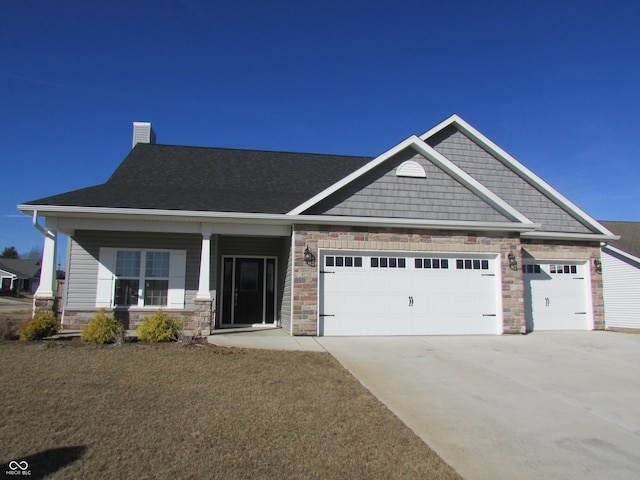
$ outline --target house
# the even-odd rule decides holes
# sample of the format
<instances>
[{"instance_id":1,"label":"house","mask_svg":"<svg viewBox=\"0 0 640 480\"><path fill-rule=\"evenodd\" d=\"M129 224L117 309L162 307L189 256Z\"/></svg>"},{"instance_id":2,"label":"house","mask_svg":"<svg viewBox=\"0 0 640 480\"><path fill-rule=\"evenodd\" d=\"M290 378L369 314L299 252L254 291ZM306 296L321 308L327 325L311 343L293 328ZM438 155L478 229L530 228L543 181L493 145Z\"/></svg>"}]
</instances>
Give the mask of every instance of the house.
<instances>
[{"instance_id":1,"label":"house","mask_svg":"<svg viewBox=\"0 0 640 480\"><path fill-rule=\"evenodd\" d=\"M600 221L604 226L620 236L620 240L612 240L602 248L601 261L601 267L603 280L606 323L606 328L617 328L621 329L632 328L636 329L640 328L640 222Z\"/></svg>"},{"instance_id":2,"label":"house","mask_svg":"<svg viewBox=\"0 0 640 480\"><path fill-rule=\"evenodd\" d=\"M68 235L67 284L62 321L65 327L81 328L99 307L109 309L131 329L159 308L185 320L185 328L194 335L208 335L213 328L277 325L294 335L399 335L524 333L537 330L605 328L601 276L594 266L600 261L600 245L617 237L456 114L419 136L413 135L374 158L282 152L158 145L150 123L135 122L133 148L106 183L25 203L18 206L44 235L44 263L35 305L50 308L53 295L52 281L58 232Z\"/></svg>"},{"instance_id":3,"label":"house","mask_svg":"<svg viewBox=\"0 0 640 480\"><path fill-rule=\"evenodd\" d=\"M14 259L0 258L0 269L8 273L8 276L0 272L2 279L2 290L19 291L29 293L34 293L38 288L40 276L40 261L33 259ZM10 276L14 280L9 280Z\"/></svg>"},{"instance_id":4,"label":"house","mask_svg":"<svg viewBox=\"0 0 640 480\"><path fill-rule=\"evenodd\" d=\"M0 269L0 293L13 292L14 290L17 278L17 275L1 268Z\"/></svg>"}]
</instances>

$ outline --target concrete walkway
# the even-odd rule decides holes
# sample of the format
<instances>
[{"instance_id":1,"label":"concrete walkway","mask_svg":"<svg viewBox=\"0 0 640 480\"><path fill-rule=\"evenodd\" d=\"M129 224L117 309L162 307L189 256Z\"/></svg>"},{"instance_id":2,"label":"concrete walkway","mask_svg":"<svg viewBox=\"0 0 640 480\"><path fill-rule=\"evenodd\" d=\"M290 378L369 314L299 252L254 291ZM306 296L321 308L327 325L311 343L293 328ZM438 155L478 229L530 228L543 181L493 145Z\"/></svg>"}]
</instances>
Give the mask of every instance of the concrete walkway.
<instances>
[{"instance_id":1,"label":"concrete walkway","mask_svg":"<svg viewBox=\"0 0 640 480\"><path fill-rule=\"evenodd\" d=\"M208 337L208 341L213 344L221 346L264 349L279 350L288 350L325 352L326 351L317 341L315 337L305 336L291 336L283 330L279 328L266 328L264 329L237 329L216 330L214 334Z\"/></svg>"}]
</instances>

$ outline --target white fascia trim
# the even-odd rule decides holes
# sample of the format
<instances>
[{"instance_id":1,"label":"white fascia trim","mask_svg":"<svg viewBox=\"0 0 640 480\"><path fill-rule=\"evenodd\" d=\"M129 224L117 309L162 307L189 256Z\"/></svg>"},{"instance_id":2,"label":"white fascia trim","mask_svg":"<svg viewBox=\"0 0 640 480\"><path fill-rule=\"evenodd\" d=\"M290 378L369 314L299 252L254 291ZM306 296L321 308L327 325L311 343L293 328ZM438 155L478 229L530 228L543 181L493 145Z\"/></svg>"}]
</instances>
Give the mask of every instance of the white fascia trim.
<instances>
[{"instance_id":1,"label":"white fascia trim","mask_svg":"<svg viewBox=\"0 0 640 480\"><path fill-rule=\"evenodd\" d=\"M454 114L449 117L436 125L418 137L423 141L425 141L432 136L450 125L457 122L463 120L456 114Z\"/></svg>"},{"instance_id":2,"label":"white fascia trim","mask_svg":"<svg viewBox=\"0 0 640 480\"><path fill-rule=\"evenodd\" d=\"M436 230L459 230L492 231L526 232L535 230L541 226L538 224L527 224L516 222L496 222L462 221L423 220L415 219L402 219L378 217L360 217L312 215L287 216L294 220L297 225L303 224L320 225L339 225L395 227L429 229Z\"/></svg>"},{"instance_id":3,"label":"white fascia trim","mask_svg":"<svg viewBox=\"0 0 640 480\"><path fill-rule=\"evenodd\" d=\"M6 270L4 270L0 269L0 277L7 278L17 279L18 276L15 274Z\"/></svg>"},{"instance_id":4,"label":"white fascia trim","mask_svg":"<svg viewBox=\"0 0 640 480\"><path fill-rule=\"evenodd\" d=\"M640 265L640 258L630 254L624 251L610 245L606 245L602 247L603 250L611 252L621 256L634 262L639 265Z\"/></svg>"},{"instance_id":5,"label":"white fascia trim","mask_svg":"<svg viewBox=\"0 0 640 480\"><path fill-rule=\"evenodd\" d=\"M354 172L297 207L287 214L292 215L297 215L324 199L379 165L396 154L410 147L428 158L499 211L513 220L527 224L534 223L460 168L416 136L414 134Z\"/></svg>"},{"instance_id":6,"label":"white fascia trim","mask_svg":"<svg viewBox=\"0 0 640 480\"><path fill-rule=\"evenodd\" d=\"M389 158L410 146L414 143L417 137L411 136L380 155L365 165L308 200L292 210L287 214L292 215L297 215L329 196L379 165Z\"/></svg>"},{"instance_id":7,"label":"white fascia trim","mask_svg":"<svg viewBox=\"0 0 640 480\"><path fill-rule=\"evenodd\" d=\"M320 225L340 225L396 227L451 230L500 231L517 232L526 232L540 228L540 224L513 222L498 222L427 220L399 218L310 215L271 214L219 212L183 211L92 207L64 206L41 206L21 205L17 208L26 213L36 210L45 216L92 219L141 220L199 222L204 223L208 221L219 223L287 225L299 224Z\"/></svg>"},{"instance_id":8,"label":"white fascia trim","mask_svg":"<svg viewBox=\"0 0 640 480\"><path fill-rule=\"evenodd\" d=\"M508 217L516 221L527 224L533 224L533 222L467 173L423 141L416 137L417 142L412 146L417 150L431 160L461 183L469 188L495 208Z\"/></svg>"},{"instance_id":9,"label":"white fascia trim","mask_svg":"<svg viewBox=\"0 0 640 480\"><path fill-rule=\"evenodd\" d=\"M455 114L442 122L420 136L421 140L425 141L436 133L448 126L453 124L493 154L510 168L514 170L558 203L560 207L564 209L604 235L613 235L613 233L594 219L537 175L464 120L456 114Z\"/></svg>"},{"instance_id":10,"label":"white fascia trim","mask_svg":"<svg viewBox=\"0 0 640 480\"><path fill-rule=\"evenodd\" d=\"M18 205L18 209L24 213L30 214L35 211L44 216L61 216L83 218L95 218L99 216L104 218L127 219L144 219L160 221L169 220L187 222L205 222L209 220L218 222L237 223L273 223L290 224L291 220L287 218L282 214L271 214L232 212L219 212L176 210L146 209L99 207L66 206L48 205Z\"/></svg>"},{"instance_id":11,"label":"white fascia trim","mask_svg":"<svg viewBox=\"0 0 640 480\"><path fill-rule=\"evenodd\" d=\"M614 235L579 233L548 232L540 231L532 231L530 232L521 233L521 238L530 239L568 240L587 241L603 241L616 240L621 237Z\"/></svg>"}]
</instances>

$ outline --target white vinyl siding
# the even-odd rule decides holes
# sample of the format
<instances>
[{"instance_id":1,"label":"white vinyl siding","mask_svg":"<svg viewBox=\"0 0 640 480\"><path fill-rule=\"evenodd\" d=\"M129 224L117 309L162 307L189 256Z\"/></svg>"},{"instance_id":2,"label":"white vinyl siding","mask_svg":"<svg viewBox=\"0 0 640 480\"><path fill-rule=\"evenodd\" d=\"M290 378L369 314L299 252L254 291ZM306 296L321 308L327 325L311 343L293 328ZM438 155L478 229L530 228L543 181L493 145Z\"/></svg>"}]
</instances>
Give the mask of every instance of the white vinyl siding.
<instances>
[{"instance_id":1,"label":"white vinyl siding","mask_svg":"<svg viewBox=\"0 0 640 480\"><path fill-rule=\"evenodd\" d=\"M602 264L603 285L605 312L605 327L610 328L640 328L640 265L632 260L604 249L601 256Z\"/></svg>"}]
</instances>

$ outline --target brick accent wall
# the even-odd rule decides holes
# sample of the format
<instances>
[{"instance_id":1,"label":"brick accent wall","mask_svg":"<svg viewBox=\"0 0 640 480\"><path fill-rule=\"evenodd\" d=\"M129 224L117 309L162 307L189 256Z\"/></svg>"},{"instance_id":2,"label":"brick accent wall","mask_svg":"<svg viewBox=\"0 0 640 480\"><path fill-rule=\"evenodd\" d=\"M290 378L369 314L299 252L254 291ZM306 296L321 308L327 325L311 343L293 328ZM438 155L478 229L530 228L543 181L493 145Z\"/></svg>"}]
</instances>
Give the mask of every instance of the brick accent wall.
<instances>
[{"instance_id":1,"label":"brick accent wall","mask_svg":"<svg viewBox=\"0 0 640 480\"><path fill-rule=\"evenodd\" d=\"M196 311L175 310L163 309L163 312L173 318L181 319L183 323L183 334L191 336L205 336L210 334L211 322L211 301L205 301L196 303ZM147 317L151 316L157 312L157 310L133 310L116 310L112 311L114 317L122 323L126 330L135 330L142 322ZM63 328L70 330L81 330L85 328L98 310L71 311L66 310L64 314L63 323Z\"/></svg>"},{"instance_id":2,"label":"brick accent wall","mask_svg":"<svg viewBox=\"0 0 640 480\"><path fill-rule=\"evenodd\" d=\"M203 300L195 299L195 311L193 317L193 325L190 325L190 330L193 331L192 335L197 336L208 336L210 333L212 328L213 310L213 300Z\"/></svg>"},{"instance_id":3,"label":"brick accent wall","mask_svg":"<svg viewBox=\"0 0 640 480\"><path fill-rule=\"evenodd\" d=\"M53 311L57 316L57 307L58 299L51 297L35 297L33 301L32 316L34 316L37 311L44 311L48 312Z\"/></svg>"},{"instance_id":4,"label":"brick accent wall","mask_svg":"<svg viewBox=\"0 0 640 480\"><path fill-rule=\"evenodd\" d=\"M509 269L507 257L510 252L519 257L520 241L516 235L506 236L496 233L479 234L454 231L436 231L409 229L377 228L359 228L335 226L306 226L294 226L294 237L295 249L294 254L293 311L292 334L297 335L316 335L318 324L318 265L307 265L304 261L304 251L307 245L316 257L319 248L404 251L409 252L428 252L499 253L502 279L503 319L504 333L525 333L524 298L521 268Z\"/></svg>"}]
</instances>

